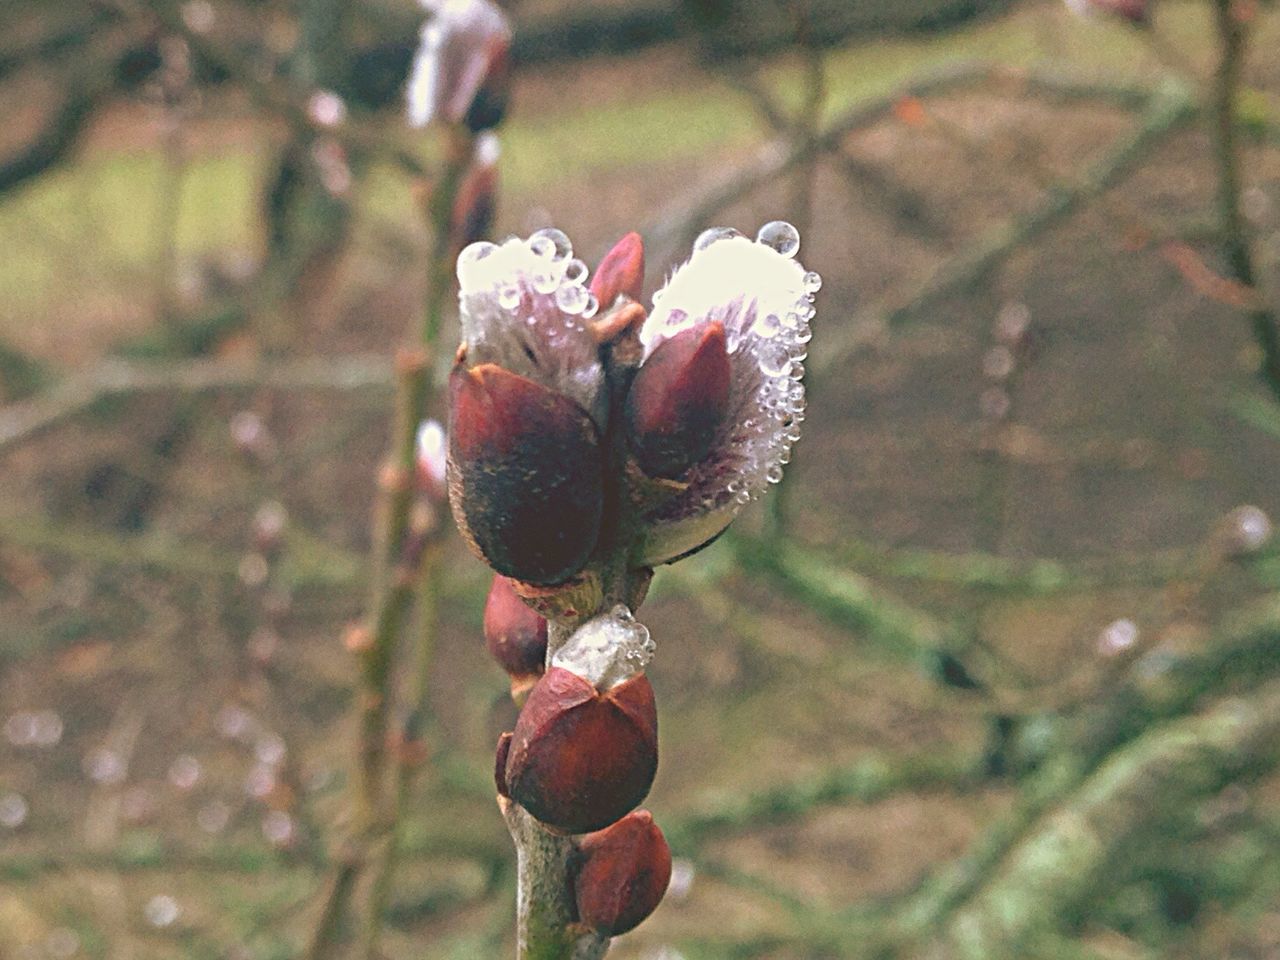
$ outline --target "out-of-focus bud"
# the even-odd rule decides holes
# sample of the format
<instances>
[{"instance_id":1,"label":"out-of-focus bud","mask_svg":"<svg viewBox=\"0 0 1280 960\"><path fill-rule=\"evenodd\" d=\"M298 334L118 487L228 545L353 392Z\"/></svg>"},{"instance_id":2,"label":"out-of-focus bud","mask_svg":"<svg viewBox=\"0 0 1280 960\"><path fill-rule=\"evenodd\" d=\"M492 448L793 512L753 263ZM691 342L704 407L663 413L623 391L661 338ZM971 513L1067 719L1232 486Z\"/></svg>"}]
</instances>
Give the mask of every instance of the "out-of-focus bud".
<instances>
[{"instance_id":1,"label":"out-of-focus bud","mask_svg":"<svg viewBox=\"0 0 1280 960\"><path fill-rule=\"evenodd\" d=\"M456 521L467 542L500 574L535 584L554 584L564 581L583 568L596 543L603 509L603 477L602 458L596 426L583 408L567 397L489 362L470 369L459 363L450 376L449 493Z\"/></svg>"},{"instance_id":2,"label":"out-of-focus bud","mask_svg":"<svg viewBox=\"0 0 1280 960\"><path fill-rule=\"evenodd\" d=\"M487 648L491 656L512 678L513 689L530 685L544 673L548 630L547 621L528 606L516 592L511 580L502 576L495 577L487 598L484 612L483 627Z\"/></svg>"},{"instance_id":3,"label":"out-of-focus bud","mask_svg":"<svg viewBox=\"0 0 1280 960\"><path fill-rule=\"evenodd\" d=\"M625 607L621 606L584 624L553 657L550 668L530 693L513 732L505 770L505 785L511 797L547 826L570 834L597 830L618 820L640 803L650 788L657 766L657 718L652 687L643 672L654 651L647 629L635 621Z\"/></svg>"},{"instance_id":4,"label":"out-of-focus bud","mask_svg":"<svg viewBox=\"0 0 1280 960\"><path fill-rule=\"evenodd\" d=\"M437 420L426 420L421 423L416 434L415 455L415 477L418 490L432 502L443 502L447 495L446 477L447 443L443 426Z\"/></svg>"},{"instance_id":5,"label":"out-of-focus bud","mask_svg":"<svg viewBox=\"0 0 1280 960\"><path fill-rule=\"evenodd\" d=\"M637 302L641 297L644 275L644 251L642 238L635 232L630 232L620 239L601 261L592 279L590 288L600 305L606 308L612 307L619 296L624 295Z\"/></svg>"},{"instance_id":6,"label":"out-of-focus bud","mask_svg":"<svg viewBox=\"0 0 1280 960\"><path fill-rule=\"evenodd\" d=\"M1065 0L1067 7L1075 14L1085 17L1100 15L1118 17L1134 24L1145 25L1150 21L1150 0Z\"/></svg>"},{"instance_id":7,"label":"out-of-focus bud","mask_svg":"<svg viewBox=\"0 0 1280 960\"><path fill-rule=\"evenodd\" d=\"M473 161L459 188L451 214L450 237L458 251L472 243L482 240L491 234L495 214L498 177L497 168L500 147L496 134L486 132L476 138Z\"/></svg>"},{"instance_id":8,"label":"out-of-focus bud","mask_svg":"<svg viewBox=\"0 0 1280 960\"><path fill-rule=\"evenodd\" d=\"M648 811L638 809L607 828L584 836L578 842L578 866L574 876L574 888L579 920L582 924L608 937L621 935L635 928L653 912L661 901L670 883L672 868L671 852L665 838Z\"/></svg>"},{"instance_id":9,"label":"out-of-focus bud","mask_svg":"<svg viewBox=\"0 0 1280 960\"><path fill-rule=\"evenodd\" d=\"M437 119L452 123L464 123L474 132L494 127L501 121L505 108L509 83L511 29L503 12L489 0L444 0L436 3L423 3L434 12L422 29L420 46L414 60L408 85L408 115L410 124L421 127Z\"/></svg>"},{"instance_id":10,"label":"out-of-focus bud","mask_svg":"<svg viewBox=\"0 0 1280 960\"><path fill-rule=\"evenodd\" d=\"M647 359L633 380L626 402L628 438L640 468L651 477L676 478L707 456L727 414L731 373L723 325L715 321L681 331L660 344Z\"/></svg>"},{"instance_id":11,"label":"out-of-focus bud","mask_svg":"<svg viewBox=\"0 0 1280 960\"><path fill-rule=\"evenodd\" d=\"M657 465L668 473L676 466L682 467L678 483L649 497L641 509L646 530L634 562L649 566L682 557L716 538L744 505L781 477L804 418L805 392L802 381L814 310L813 301L822 279L796 262L800 236L792 225L778 220L762 226L754 242L729 228L712 228L696 240L692 257L654 297L654 308L639 331L645 357L635 382L644 385L648 364L655 363L654 382L667 382L672 405L699 411L705 419L684 439L687 445L695 434L703 455L688 463L691 446L686 445L682 457ZM700 399L693 363L702 376L721 376L722 348L728 363L728 389L708 381ZM652 425L658 420L646 410L653 400L637 398L628 405ZM680 373L662 373L665 354L689 360L670 364ZM688 331L695 331L683 347L667 346Z\"/></svg>"}]
</instances>

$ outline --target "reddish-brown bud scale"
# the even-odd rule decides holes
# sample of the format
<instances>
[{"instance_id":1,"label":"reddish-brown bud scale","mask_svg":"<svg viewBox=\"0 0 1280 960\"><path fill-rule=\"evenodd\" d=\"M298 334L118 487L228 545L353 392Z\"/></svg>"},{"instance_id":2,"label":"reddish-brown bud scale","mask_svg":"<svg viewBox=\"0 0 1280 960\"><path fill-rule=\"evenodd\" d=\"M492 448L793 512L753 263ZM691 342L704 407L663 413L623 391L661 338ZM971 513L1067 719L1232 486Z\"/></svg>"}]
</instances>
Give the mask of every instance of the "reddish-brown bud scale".
<instances>
[{"instance_id":1,"label":"reddish-brown bud scale","mask_svg":"<svg viewBox=\"0 0 1280 960\"><path fill-rule=\"evenodd\" d=\"M483 626L488 652L514 680L539 676L544 672L547 644L547 622L523 601L509 578L498 575L494 579L486 601Z\"/></svg>"},{"instance_id":2,"label":"reddish-brown bud scale","mask_svg":"<svg viewBox=\"0 0 1280 960\"><path fill-rule=\"evenodd\" d=\"M603 466L597 431L588 413L570 398L492 364L483 364L472 369L457 365L450 378L449 471L450 500L461 532L483 558L500 574L538 585L561 583L582 569L596 544L603 507Z\"/></svg>"},{"instance_id":3,"label":"reddish-brown bud scale","mask_svg":"<svg viewBox=\"0 0 1280 960\"><path fill-rule=\"evenodd\" d=\"M652 686L642 673L602 693L587 680L562 667L552 667L533 688L515 726L505 772L509 795L543 823L570 834L597 830L621 818L645 799L657 768L657 717Z\"/></svg>"},{"instance_id":4,"label":"reddish-brown bud scale","mask_svg":"<svg viewBox=\"0 0 1280 960\"><path fill-rule=\"evenodd\" d=\"M642 239L638 233L632 232L625 235L602 259L590 282L590 290L596 297L602 311L612 306L618 296L624 294L634 301L640 301L644 275L644 252Z\"/></svg>"},{"instance_id":5,"label":"reddish-brown bud scale","mask_svg":"<svg viewBox=\"0 0 1280 960\"><path fill-rule=\"evenodd\" d=\"M459 189L451 212L450 223L450 236L455 252L490 235L496 210L497 172L494 166L478 165L468 172Z\"/></svg>"},{"instance_id":6,"label":"reddish-brown bud scale","mask_svg":"<svg viewBox=\"0 0 1280 960\"><path fill-rule=\"evenodd\" d=\"M621 935L635 928L654 911L662 899L670 882L672 862L669 846L648 811L640 810L632 813L607 828L584 836L578 843L579 864L573 878L579 922L609 937Z\"/></svg>"},{"instance_id":7,"label":"reddish-brown bud scale","mask_svg":"<svg viewBox=\"0 0 1280 960\"><path fill-rule=\"evenodd\" d=\"M499 126L504 118L510 96L511 82L510 40L506 38L495 38L490 44L486 52L487 65L484 79L467 109L463 119L464 125L475 134Z\"/></svg>"},{"instance_id":8,"label":"reddish-brown bud scale","mask_svg":"<svg viewBox=\"0 0 1280 960\"><path fill-rule=\"evenodd\" d=\"M496 790L500 797L509 798L510 794L507 787L505 771L513 734L509 732L505 732L500 735L497 746L494 773Z\"/></svg>"},{"instance_id":9,"label":"reddish-brown bud scale","mask_svg":"<svg viewBox=\"0 0 1280 960\"><path fill-rule=\"evenodd\" d=\"M707 456L727 414L730 390L731 370L723 325L716 321L682 331L659 344L637 372L627 397L626 412L631 448L642 470L649 476L675 479Z\"/></svg>"}]
</instances>

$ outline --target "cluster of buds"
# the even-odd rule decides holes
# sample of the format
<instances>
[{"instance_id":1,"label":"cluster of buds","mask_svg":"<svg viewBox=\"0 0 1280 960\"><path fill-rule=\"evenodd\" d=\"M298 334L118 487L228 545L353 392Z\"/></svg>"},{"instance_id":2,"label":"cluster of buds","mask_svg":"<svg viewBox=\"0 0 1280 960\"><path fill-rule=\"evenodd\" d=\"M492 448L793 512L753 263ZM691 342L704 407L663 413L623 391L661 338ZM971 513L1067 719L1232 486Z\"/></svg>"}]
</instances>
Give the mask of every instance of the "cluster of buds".
<instances>
[{"instance_id":1,"label":"cluster of buds","mask_svg":"<svg viewBox=\"0 0 1280 960\"><path fill-rule=\"evenodd\" d=\"M485 607L485 636L491 653L512 678L513 694L524 703L514 729L500 739L494 779L505 804L517 804L552 833L574 836L576 855L569 877L580 925L608 937L630 930L656 907L670 877L670 851L649 814L635 809L647 796L657 769L657 716L653 689L645 673L655 649L648 630L633 618L654 565L676 561L714 540L746 504L780 479L804 417L803 372L820 278L797 263L798 232L777 220L751 238L721 227L699 236L689 261L674 271L647 312L641 303L645 254L639 235L628 234L603 258L593 278L563 232L551 228L498 244L478 241L460 252L457 268L463 340L449 382L448 487L455 518L468 544L497 573Z\"/></svg>"}]
</instances>

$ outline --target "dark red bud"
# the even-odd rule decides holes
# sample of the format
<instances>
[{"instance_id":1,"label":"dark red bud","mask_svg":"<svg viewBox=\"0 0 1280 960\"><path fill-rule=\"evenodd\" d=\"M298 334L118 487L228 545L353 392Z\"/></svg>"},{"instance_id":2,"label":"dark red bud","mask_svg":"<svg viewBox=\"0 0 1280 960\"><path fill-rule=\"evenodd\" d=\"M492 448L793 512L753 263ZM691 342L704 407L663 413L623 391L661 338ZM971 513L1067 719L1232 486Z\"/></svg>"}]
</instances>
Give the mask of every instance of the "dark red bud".
<instances>
[{"instance_id":1,"label":"dark red bud","mask_svg":"<svg viewBox=\"0 0 1280 960\"><path fill-rule=\"evenodd\" d=\"M505 771L510 747L513 735L511 732L505 732L500 735L497 745L494 774L496 790L499 796L509 798Z\"/></svg>"},{"instance_id":2,"label":"dark red bud","mask_svg":"<svg viewBox=\"0 0 1280 960\"><path fill-rule=\"evenodd\" d=\"M468 369L459 364L450 376L449 471L450 498L460 530L480 555L499 573L536 585L559 584L582 569L596 544L603 506L603 466L597 431L588 413L568 397L490 363Z\"/></svg>"},{"instance_id":3,"label":"dark red bud","mask_svg":"<svg viewBox=\"0 0 1280 960\"><path fill-rule=\"evenodd\" d=\"M575 895L580 922L610 937L621 935L635 928L654 911L664 896L670 882L672 862L669 846L648 811L640 810L632 813L607 828L584 836L578 843L580 863L574 878Z\"/></svg>"},{"instance_id":4,"label":"dark red bud","mask_svg":"<svg viewBox=\"0 0 1280 960\"><path fill-rule=\"evenodd\" d=\"M657 768L657 717L652 686L642 673L602 693L587 680L563 667L552 667L534 686L516 724L506 766L506 782L511 796L541 822L567 833L581 833L602 828L624 816L646 797Z\"/></svg>"},{"instance_id":5,"label":"dark red bud","mask_svg":"<svg viewBox=\"0 0 1280 960\"><path fill-rule=\"evenodd\" d=\"M626 403L630 445L641 468L648 476L675 479L706 457L727 414L731 373L723 324L712 322L682 331L660 344L646 360L634 378Z\"/></svg>"},{"instance_id":6,"label":"dark red bud","mask_svg":"<svg viewBox=\"0 0 1280 960\"><path fill-rule=\"evenodd\" d=\"M511 76L510 37L495 37L490 42L485 54L487 61L484 78L469 106L463 119L464 125L474 134L499 126L504 118L510 96Z\"/></svg>"},{"instance_id":7,"label":"dark red bud","mask_svg":"<svg viewBox=\"0 0 1280 960\"><path fill-rule=\"evenodd\" d=\"M486 601L483 625L488 652L513 679L519 679L538 676L544 672L547 643L547 621L527 605L517 593L510 579L499 575L494 579Z\"/></svg>"},{"instance_id":8,"label":"dark red bud","mask_svg":"<svg viewBox=\"0 0 1280 960\"><path fill-rule=\"evenodd\" d=\"M497 172L495 165L476 165L467 174L459 188L451 214L450 223L450 237L456 253L473 242L485 239L491 234L496 208Z\"/></svg>"},{"instance_id":9,"label":"dark red bud","mask_svg":"<svg viewBox=\"0 0 1280 960\"><path fill-rule=\"evenodd\" d=\"M642 237L637 232L630 232L620 239L601 261L590 282L590 290L596 297L602 312L611 306L621 293L636 301L641 299L644 274L644 251Z\"/></svg>"}]
</instances>

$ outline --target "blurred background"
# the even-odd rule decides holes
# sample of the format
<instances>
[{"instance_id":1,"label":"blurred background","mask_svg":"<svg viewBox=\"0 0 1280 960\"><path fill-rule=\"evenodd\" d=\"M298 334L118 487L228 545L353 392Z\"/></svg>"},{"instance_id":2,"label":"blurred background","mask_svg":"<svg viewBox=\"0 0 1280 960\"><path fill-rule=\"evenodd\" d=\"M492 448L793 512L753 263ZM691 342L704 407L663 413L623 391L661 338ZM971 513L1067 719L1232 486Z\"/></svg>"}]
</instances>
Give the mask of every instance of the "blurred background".
<instances>
[{"instance_id":1,"label":"blurred background","mask_svg":"<svg viewBox=\"0 0 1280 960\"><path fill-rule=\"evenodd\" d=\"M524 0L510 5L514 75L497 168L495 237L557 225L590 265L632 228L648 241L650 293L704 227L790 220L802 230L801 259L824 277L810 355L810 414L780 499L751 507L729 538L658 577L641 617L655 634L662 763L648 804L677 858L673 885L656 915L612 950L622 960L851 957L1280 958L1280 556L1268 537L1280 504L1280 10L1250 2L842 0ZM341 638L367 609L375 479L391 435L392 357L421 313L432 241L424 211L441 141L405 123L404 84L426 12L407 0L6 1L0 22L0 605L0 958L305 957L348 818L357 662ZM383 957L488 958L511 953L512 847L492 799L492 744L516 713L479 636L488 572L449 533L423 739L379 947ZM457 330L450 315L438 359L447 363Z\"/></svg>"}]
</instances>

